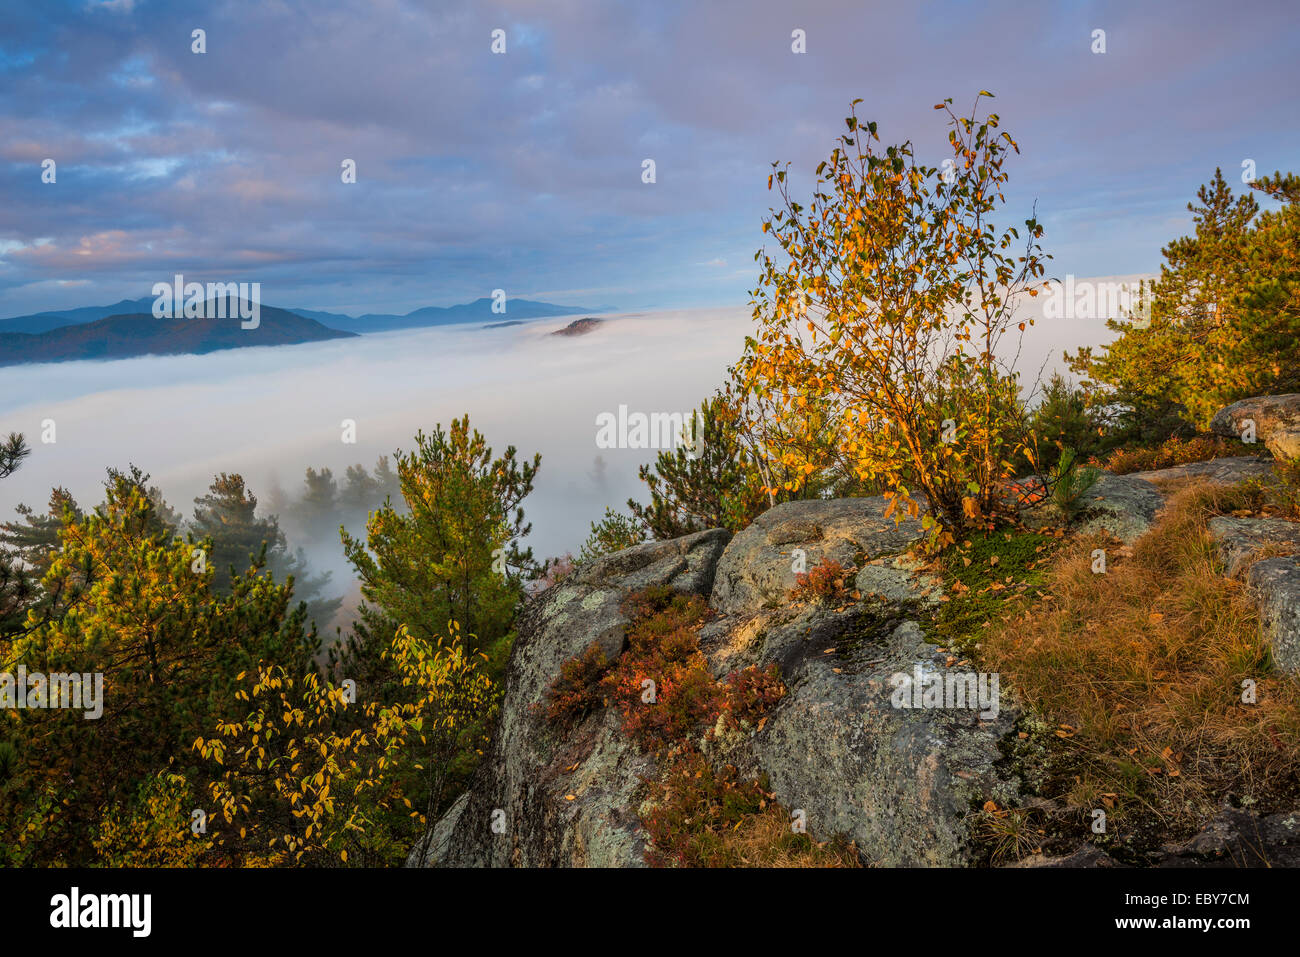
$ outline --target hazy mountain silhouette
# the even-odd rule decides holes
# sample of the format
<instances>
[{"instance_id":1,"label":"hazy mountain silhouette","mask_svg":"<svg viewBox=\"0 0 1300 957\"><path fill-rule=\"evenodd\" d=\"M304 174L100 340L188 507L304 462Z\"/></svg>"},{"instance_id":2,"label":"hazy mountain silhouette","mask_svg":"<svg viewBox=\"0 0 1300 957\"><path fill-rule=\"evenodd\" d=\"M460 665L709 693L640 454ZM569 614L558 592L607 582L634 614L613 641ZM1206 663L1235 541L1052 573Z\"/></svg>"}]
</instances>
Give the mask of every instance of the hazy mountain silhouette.
<instances>
[{"instance_id":1,"label":"hazy mountain silhouette","mask_svg":"<svg viewBox=\"0 0 1300 957\"><path fill-rule=\"evenodd\" d=\"M329 328L314 320L282 309L261 305L258 328L243 329L237 313L227 307L227 318L155 318L150 311L119 315L65 325L37 333L7 332L5 323L0 323L0 365L85 359L116 359L148 355L202 354L234 348L296 344L351 337L356 334ZM211 299L207 314L216 314ZM151 311L153 298L146 300Z\"/></svg>"},{"instance_id":2,"label":"hazy mountain silhouette","mask_svg":"<svg viewBox=\"0 0 1300 957\"><path fill-rule=\"evenodd\" d=\"M403 315L370 313L355 317L336 313L299 309L293 311L301 315L311 317L334 328L357 333L368 333L470 322L496 322L555 317L584 313L613 311L613 306L589 307L567 306L523 299L506 299L506 313L492 313L492 299L485 297L470 303L446 307L424 307Z\"/></svg>"},{"instance_id":3,"label":"hazy mountain silhouette","mask_svg":"<svg viewBox=\"0 0 1300 957\"><path fill-rule=\"evenodd\" d=\"M507 299L505 314L491 312L492 299L484 297L473 302L446 307L422 307L404 315L371 313L357 317L326 311L296 308L284 310L313 320L331 329L354 333L379 332L466 322L534 319L583 313L615 311L613 306L585 307L567 306L522 299ZM108 306L91 306L65 310L53 310L0 320L0 334L11 333L41 334L65 326L91 323L109 317L152 313L154 297L147 296L136 300L124 300Z\"/></svg>"},{"instance_id":4,"label":"hazy mountain silhouette","mask_svg":"<svg viewBox=\"0 0 1300 957\"><path fill-rule=\"evenodd\" d=\"M149 296L136 300L122 300L109 306L93 306L57 311L50 311L0 320L0 333L41 333L67 325L89 323L112 316L146 313L151 313L154 297Z\"/></svg>"}]
</instances>

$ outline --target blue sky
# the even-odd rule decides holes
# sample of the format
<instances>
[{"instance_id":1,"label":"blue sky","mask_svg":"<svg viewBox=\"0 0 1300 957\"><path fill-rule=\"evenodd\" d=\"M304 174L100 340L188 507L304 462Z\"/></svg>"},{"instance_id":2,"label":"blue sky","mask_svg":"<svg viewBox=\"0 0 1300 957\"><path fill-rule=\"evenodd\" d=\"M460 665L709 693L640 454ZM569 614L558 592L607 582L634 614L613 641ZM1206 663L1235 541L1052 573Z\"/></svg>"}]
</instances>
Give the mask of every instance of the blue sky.
<instances>
[{"instance_id":1,"label":"blue sky","mask_svg":"<svg viewBox=\"0 0 1300 957\"><path fill-rule=\"evenodd\" d=\"M268 303L360 313L468 301L504 287L510 296L634 309L744 304L755 281L770 162L792 162L798 189L830 150L853 97L887 142L911 139L922 158L939 160L946 133L932 104L949 95L961 106L985 88L1023 153L1012 160L1007 219L1023 220L1036 200L1054 275L1128 275L1157 269L1161 245L1188 229L1187 202L1218 165L1238 188L1243 160L1254 160L1260 173L1300 168L1300 16L1291 2L998 3L738 2L260 0L196 3L155 0L33 0L0 7L0 316L137 298L177 272L201 281L259 281ZM341 183L342 160L356 160L358 183ZM206 30L207 53L190 52L193 29ZM57 162L57 183L41 183L41 161ZM656 160L657 183L640 181L644 158ZM494 29L506 32L507 53L490 52ZM806 31L807 53L790 51L795 28ZM1097 28L1106 33L1105 54L1090 51Z\"/></svg>"}]
</instances>

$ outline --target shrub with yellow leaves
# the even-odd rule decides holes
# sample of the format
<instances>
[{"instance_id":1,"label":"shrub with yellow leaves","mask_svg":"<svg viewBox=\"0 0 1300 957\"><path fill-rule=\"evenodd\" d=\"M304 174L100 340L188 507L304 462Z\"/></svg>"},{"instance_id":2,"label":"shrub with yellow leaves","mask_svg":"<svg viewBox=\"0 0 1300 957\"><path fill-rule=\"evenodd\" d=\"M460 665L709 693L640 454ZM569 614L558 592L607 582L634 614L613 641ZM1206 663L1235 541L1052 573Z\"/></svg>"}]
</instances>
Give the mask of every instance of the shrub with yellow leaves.
<instances>
[{"instance_id":1,"label":"shrub with yellow leaves","mask_svg":"<svg viewBox=\"0 0 1300 957\"><path fill-rule=\"evenodd\" d=\"M1022 418L1015 371L997 352L1004 337L1026 328L1013 317L1022 294L1036 295L1045 260L1038 242L1043 227L1033 218L1026 220L1024 244L1016 228L999 229L990 221L1004 202L1005 160L1016 144L992 112L980 118L981 91L969 116L958 116L947 99L935 108L947 113L952 154L940 167L926 167L915 158L910 143L880 149L876 123L847 117L848 132L820 167L809 208L792 199L784 167L768 178L783 203L762 225L781 248L777 258L762 249L756 256L763 270L752 309L758 328L736 370L746 390L771 406L782 421L799 422L810 405L834 407L839 446L862 482L882 485L898 518L922 513L935 544L947 544L954 533L998 509L1000 483L1010 475ZM777 452L784 473L813 474L823 463L805 459L804 443L790 442Z\"/></svg>"},{"instance_id":2,"label":"shrub with yellow leaves","mask_svg":"<svg viewBox=\"0 0 1300 957\"><path fill-rule=\"evenodd\" d=\"M212 839L204 833L204 828L194 828L193 812L196 804L190 783L183 774L164 771L142 782L134 801L113 803L102 814L94 844L98 864L109 867L187 867L199 865L212 846Z\"/></svg>"},{"instance_id":3,"label":"shrub with yellow leaves","mask_svg":"<svg viewBox=\"0 0 1300 957\"><path fill-rule=\"evenodd\" d=\"M407 692L400 703L353 702L348 688L321 680L315 673L297 679L278 666L261 666L237 696L250 706L245 718L218 724L214 737L195 740L194 750L221 768L210 786L215 848L236 864L374 864L398 862L440 801L451 763L465 744L463 734L477 734L494 701L490 679L480 670L485 656L467 651L457 623L450 622L448 637L429 642L400 627L386 652ZM420 808L410 799L413 792L421 799ZM394 826L394 818L408 823L406 827Z\"/></svg>"}]
</instances>

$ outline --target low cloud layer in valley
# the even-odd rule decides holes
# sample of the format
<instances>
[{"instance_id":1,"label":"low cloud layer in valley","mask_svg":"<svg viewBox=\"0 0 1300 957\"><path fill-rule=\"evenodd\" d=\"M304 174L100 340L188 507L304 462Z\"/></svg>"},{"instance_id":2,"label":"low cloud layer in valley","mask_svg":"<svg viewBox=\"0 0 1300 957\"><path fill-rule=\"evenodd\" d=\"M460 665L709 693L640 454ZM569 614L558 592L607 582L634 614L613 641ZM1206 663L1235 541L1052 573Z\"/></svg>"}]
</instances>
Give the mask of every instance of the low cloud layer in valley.
<instances>
[{"instance_id":1,"label":"low cloud layer in valley","mask_svg":"<svg viewBox=\"0 0 1300 957\"><path fill-rule=\"evenodd\" d=\"M275 487L293 499L308 467L330 467L341 482L347 465L374 466L377 457L412 447L414 434L467 412L497 452L513 443L523 458L539 451L544 458L534 494L524 504L534 528L530 542L539 558L576 550L606 505L621 507L630 496L644 498L636 468L654 458L654 449L598 449L596 418L601 411L688 412L720 385L753 326L748 307L617 315L586 336L550 336L569 320L546 320L493 329L470 325L406 331L290 347L239 349L205 355L18 366L0 374L0 430L26 432L35 449L30 459L4 484L0 513L10 517L19 502L42 507L52 486L65 485L84 506L99 502L104 469L134 463L150 473L172 506L188 516L194 499L219 471L240 471L264 504L273 500ZM1059 366L1062 351L1108 339L1103 319L1042 320L1042 297L1023 313L1041 317L1025 336L1019 367L1028 380ZM314 566L333 571L340 592L350 575L337 542L308 547ZM357 421L357 443L343 444L341 421ZM55 421L57 443L41 444L42 421Z\"/></svg>"}]
</instances>

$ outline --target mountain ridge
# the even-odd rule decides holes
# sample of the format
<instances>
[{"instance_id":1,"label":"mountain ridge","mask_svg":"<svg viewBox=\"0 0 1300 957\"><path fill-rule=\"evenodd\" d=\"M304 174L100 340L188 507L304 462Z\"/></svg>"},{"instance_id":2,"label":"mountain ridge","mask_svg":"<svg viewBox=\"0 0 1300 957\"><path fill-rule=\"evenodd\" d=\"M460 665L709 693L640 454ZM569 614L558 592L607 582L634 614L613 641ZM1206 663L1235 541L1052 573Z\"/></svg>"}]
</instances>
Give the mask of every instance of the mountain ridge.
<instances>
[{"instance_id":1,"label":"mountain ridge","mask_svg":"<svg viewBox=\"0 0 1300 957\"><path fill-rule=\"evenodd\" d=\"M328 328L315 320L286 310L262 305L258 327L244 329L236 309L226 311L227 318L156 318L150 313L129 313L61 326L37 333L7 332L0 323L0 366L93 359L119 359L153 355L204 354L236 348L299 344L354 337L356 333Z\"/></svg>"},{"instance_id":2,"label":"mountain ridge","mask_svg":"<svg viewBox=\"0 0 1300 957\"><path fill-rule=\"evenodd\" d=\"M613 306L583 307L562 305L526 299L506 300L506 313L492 313L492 298L482 297L471 302L444 306L424 306L404 314L366 313L359 316L313 309L273 307L310 319L335 330L356 333L376 332L478 321L494 321L499 316L507 320L557 317L582 313L614 312ZM155 297L148 296L133 300L124 299L110 305L80 307L63 310L51 310L0 319L0 334L38 334L73 325L82 325L119 315L151 314Z\"/></svg>"}]
</instances>

